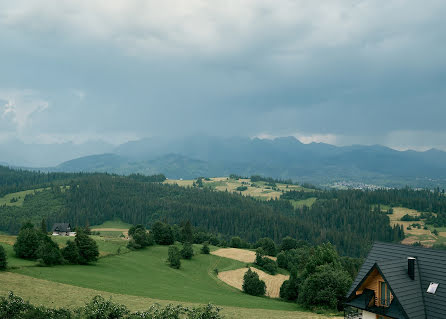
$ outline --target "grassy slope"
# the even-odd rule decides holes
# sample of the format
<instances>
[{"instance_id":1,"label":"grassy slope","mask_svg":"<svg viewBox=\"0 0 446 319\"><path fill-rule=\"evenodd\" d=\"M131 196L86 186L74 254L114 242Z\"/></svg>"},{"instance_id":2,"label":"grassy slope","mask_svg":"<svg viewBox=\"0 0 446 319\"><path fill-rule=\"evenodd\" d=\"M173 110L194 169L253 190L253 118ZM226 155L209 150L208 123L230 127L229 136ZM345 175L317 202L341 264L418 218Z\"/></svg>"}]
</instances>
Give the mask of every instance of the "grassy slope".
<instances>
[{"instance_id":1,"label":"grassy slope","mask_svg":"<svg viewBox=\"0 0 446 319\"><path fill-rule=\"evenodd\" d=\"M41 191L44 189L36 189L34 190L29 190L13 193L8 194L3 197L0 197L0 206L4 205L11 206L22 206L24 201L25 196L29 194L34 194L39 191ZM15 198L19 201L16 202L12 202L10 201L14 198Z\"/></svg>"},{"instance_id":2,"label":"grassy slope","mask_svg":"<svg viewBox=\"0 0 446 319\"><path fill-rule=\"evenodd\" d=\"M71 265L48 268L44 267L26 267L14 270L14 272L38 278L86 288L95 289L115 293L123 293L137 296L167 300L174 300L183 302L206 303L210 302L221 306L234 306L248 308L260 308L276 310L298 310L298 305L270 299L249 296L219 281L213 273L213 269L217 268L221 271L243 267L243 263L211 255L198 255L189 261L182 260L182 266L181 270L175 270L167 266L165 262L167 255L167 247L155 246L148 249L117 256L113 256L100 259L96 265L86 266Z\"/></svg>"},{"instance_id":3,"label":"grassy slope","mask_svg":"<svg viewBox=\"0 0 446 319\"><path fill-rule=\"evenodd\" d=\"M250 179L231 179L224 177L216 177L214 178L210 178L210 181L203 180L203 185L210 188L221 191L238 192L236 188L240 186L246 186L248 189L242 192L243 195L255 197L261 199L266 199L279 198L285 191L296 190L313 191L298 185L289 185L278 183L276 184L277 190L273 190L266 182L261 181L252 183ZM185 187L193 185L194 180L166 180L165 183L174 184Z\"/></svg>"},{"instance_id":4,"label":"grassy slope","mask_svg":"<svg viewBox=\"0 0 446 319\"><path fill-rule=\"evenodd\" d=\"M55 307L65 307L74 308L82 306L85 301L89 300L96 295L101 295L105 298L112 298L113 301L124 304L133 311L148 309L151 304L156 303L163 305L170 303L179 303L174 301L154 299L122 294L115 294L102 291L68 285L26 276L9 272L0 272L0 296L5 296L11 290L20 296L34 304ZM315 319L326 318L310 312L285 311L258 309L250 309L224 306L222 312L227 319L245 318L250 319L272 318L285 319L297 318L308 319ZM184 302L180 303L187 306L195 305L191 303Z\"/></svg>"},{"instance_id":5,"label":"grassy slope","mask_svg":"<svg viewBox=\"0 0 446 319\"><path fill-rule=\"evenodd\" d=\"M304 206L310 207L316 202L317 198L313 197L306 199L297 201L295 200L290 200L290 201L294 208L301 208Z\"/></svg>"},{"instance_id":6,"label":"grassy slope","mask_svg":"<svg viewBox=\"0 0 446 319\"><path fill-rule=\"evenodd\" d=\"M93 229L105 229L109 228L122 229L128 229L133 225L124 222L118 219L110 221L107 221L100 225L91 226L90 228Z\"/></svg>"}]
</instances>

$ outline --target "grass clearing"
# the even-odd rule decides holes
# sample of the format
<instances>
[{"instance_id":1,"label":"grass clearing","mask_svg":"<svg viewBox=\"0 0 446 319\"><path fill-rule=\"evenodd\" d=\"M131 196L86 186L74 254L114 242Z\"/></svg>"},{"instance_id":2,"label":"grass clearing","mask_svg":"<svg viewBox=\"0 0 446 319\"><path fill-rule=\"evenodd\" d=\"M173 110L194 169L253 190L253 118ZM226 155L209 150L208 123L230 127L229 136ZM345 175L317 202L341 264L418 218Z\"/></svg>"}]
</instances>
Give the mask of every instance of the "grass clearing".
<instances>
[{"instance_id":1,"label":"grass clearing","mask_svg":"<svg viewBox=\"0 0 446 319\"><path fill-rule=\"evenodd\" d=\"M249 196L264 200L280 198L283 193L287 191L293 190L314 191L298 185L292 185L277 183L274 190L268 183L261 181L253 182L249 179L231 179L227 177L215 177L208 180L203 180L203 187L206 187L221 191L235 192L239 193L241 191L237 191L237 187L246 186L247 190L241 192L242 195ZM195 180L167 180L163 183L173 184L177 184L184 187L188 186L192 187Z\"/></svg>"},{"instance_id":2,"label":"grass clearing","mask_svg":"<svg viewBox=\"0 0 446 319\"><path fill-rule=\"evenodd\" d=\"M111 293L94 289L84 288L31 277L9 272L0 272L0 296L6 296L9 291L11 291L36 305L42 305L54 307L65 307L73 309L84 305L85 301L88 301L96 295L101 295L106 299L110 298L114 301L125 305L133 311L140 311L148 309L152 304L157 303L162 305L166 305L170 303L178 304L177 301L155 299L131 295ZM222 312L227 319L245 318L250 319L275 318L282 319L300 318L305 319L317 319L328 318L325 316L305 311L287 311L258 309L236 308L238 307L224 306ZM196 306L197 304L185 302L180 303L186 306Z\"/></svg>"},{"instance_id":3,"label":"grass clearing","mask_svg":"<svg viewBox=\"0 0 446 319\"><path fill-rule=\"evenodd\" d=\"M266 296L273 298L279 298L280 294L280 288L285 280L289 280L289 276L281 274L271 275L263 271L256 268L251 267L251 270L257 273L260 279L264 281L266 285ZM247 272L248 268L241 268L239 269L221 272L218 274L218 278L223 281L229 285L238 289L242 291L243 280L244 274Z\"/></svg>"},{"instance_id":4,"label":"grass clearing","mask_svg":"<svg viewBox=\"0 0 446 319\"><path fill-rule=\"evenodd\" d=\"M41 188L39 189L27 190L8 194L0 198L0 206L4 205L9 206L23 206L25 196L30 194L33 195L37 192L44 190L45 189Z\"/></svg>"},{"instance_id":5,"label":"grass clearing","mask_svg":"<svg viewBox=\"0 0 446 319\"><path fill-rule=\"evenodd\" d=\"M120 254L126 253L130 251L127 247L127 241L119 237L115 238L107 238L99 236L92 235L91 237L96 241L100 253L100 257L103 257L111 255ZM74 240L74 237L62 236L52 236L51 238L62 248L66 246L66 242L69 240Z\"/></svg>"},{"instance_id":6,"label":"grass clearing","mask_svg":"<svg viewBox=\"0 0 446 319\"><path fill-rule=\"evenodd\" d=\"M313 197L306 199L297 201L295 200L290 200L291 203L295 209L300 208L301 208L304 206L310 207L316 202L317 198Z\"/></svg>"},{"instance_id":7,"label":"grass clearing","mask_svg":"<svg viewBox=\"0 0 446 319\"><path fill-rule=\"evenodd\" d=\"M96 225L89 227L93 229L99 229L97 230L104 229L111 229L109 228L116 229L123 229L127 230L133 225L124 222L118 219L114 219L116 220L107 221L100 225Z\"/></svg>"}]
</instances>

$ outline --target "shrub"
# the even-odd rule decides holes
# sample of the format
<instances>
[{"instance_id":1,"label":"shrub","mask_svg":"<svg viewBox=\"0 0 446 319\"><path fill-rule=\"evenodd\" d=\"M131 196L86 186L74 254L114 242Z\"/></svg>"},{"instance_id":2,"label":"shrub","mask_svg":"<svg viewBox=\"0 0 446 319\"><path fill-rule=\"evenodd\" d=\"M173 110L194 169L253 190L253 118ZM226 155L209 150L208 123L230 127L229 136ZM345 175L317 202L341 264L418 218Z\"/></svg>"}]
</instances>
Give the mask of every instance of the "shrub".
<instances>
[{"instance_id":1,"label":"shrub","mask_svg":"<svg viewBox=\"0 0 446 319\"><path fill-rule=\"evenodd\" d=\"M262 238L258 240L255 245L255 248L259 248L260 247L264 250L265 254L271 256L275 256L276 254L276 248L275 244L273 240L269 238Z\"/></svg>"},{"instance_id":2,"label":"shrub","mask_svg":"<svg viewBox=\"0 0 446 319\"><path fill-rule=\"evenodd\" d=\"M236 236L231 238L230 247L235 248L240 248L242 247L242 243L241 238Z\"/></svg>"},{"instance_id":3,"label":"shrub","mask_svg":"<svg viewBox=\"0 0 446 319\"><path fill-rule=\"evenodd\" d=\"M183 259L191 259L193 256L194 255L193 248L192 244L188 242L184 242L181 251L181 255Z\"/></svg>"},{"instance_id":4,"label":"shrub","mask_svg":"<svg viewBox=\"0 0 446 319\"><path fill-rule=\"evenodd\" d=\"M0 270L3 270L7 268L7 258L6 253L2 245L0 245Z\"/></svg>"},{"instance_id":5,"label":"shrub","mask_svg":"<svg viewBox=\"0 0 446 319\"><path fill-rule=\"evenodd\" d=\"M298 296L299 284L300 284L299 280L297 276L297 272L294 268L291 272L289 280L284 281L280 289L280 296L282 299L289 300L296 300Z\"/></svg>"},{"instance_id":6,"label":"shrub","mask_svg":"<svg viewBox=\"0 0 446 319\"><path fill-rule=\"evenodd\" d=\"M79 264L87 264L91 262L96 261L99 255L98 247L95 241L86 234L82 230L78 230L75 238L75 242L78 248L79 254Z\"/></svg>"},{"instance_id":7,"label":"shrub","mask_svg":"<svg viewBox=\"0 0 446 319\"><path fill-rule=\"evenodd\" d=\"M36 253L37 257L42 265L50 266L55 265L61 264L63 262L63 258L60 250L58 246L52 239L47 236L45 236L40 242L39 246Z\"/></svg>"},{"instance_id":8,"label":"shrub","mask_svg":"<svg viewBox=\"0 0 446 319\"><path fill-rule=\"evenodd\" d=\"M282 251L277 256L277 261L278 267L285 269L289 268L288 267L288 262L287 258L286 253Z\"/></svg>"},{"instance_id":9,"label":"shrub","mask_svg":"<svg viewBox=\"0 0 446 319\"><path fill-rule=\"evenodd\" d=\"M172 245L173 246L169 246L168 253L168 260L170 267L177 269L179 269L181 265L180 254L180 253L177 247Z\"/></svg>"},{"instance_id":10,"label":"shrub","mask_svg":"<svg viewBox=\"0 0 446 319\"><path fill-rule=\"evenodd\" d=\"M148 233L143 225L137 225L130 228L128 233L131 238L127 246L130 249L140 249L149 246L153 245L154 243L153 235L152 235Z\"/></svg>"},{"instance_id":11,"label":"shrub","mask_svg":"<svg viewBox=\"0 0 446 319\"><path fill-rule=\"evenodd\" d=\"M174 237L172 229L169 225L159 221L155 222L151 229L156 243L162 245L172 245L174 242Z\"/></svg>"},{"instance_id":12,"label":"shrub","mask_svg":"<svg viewBox=\"0 0 446 319\"><path fill-rule=\"evenodd\" d=\"M72 264L78 264L80 256L79 255L79 250L75 242L68 240L67 243L66 248L65 246L62 250L62 255L64 259L68 262Z\"/></svg>"},{"instance_id":13,"label":"shrub","mask_svg":"<svg viewBox=\"0 0 446 319\"><path fill-rule=\"evenodd\" d=\"M201 249L201 253L204 254L209 254L210 252L209 246L207 242L204 242L204 243Z\"/></svg>"},{"instance_id":14,"label":"shrub","mask_svg":"<svg viewBox=\"0 0 446 319\"><path fill-rule=\"evenodd\" d=\"M247 272L245 274L243 280L243 291L248 294L256 296L262 296L264 295L266 290L266 286L264 281L260 280L258 274L254 272L249 268Z\"/></svg>"},{"instance_id":15,"label":"shrub","mask_svg":"<svg viewBox=\"0 0 446 319\"><path fill-rule=\"evenodd\" d=\"M27 223L23 225L19 233L16 241L14 245L14 250L17 257L22 258L29 259L33 259L37 258L37 250L39 247L40 235L36 229L34 228L32 224Z\"/></svg>"},{"instance_id":16,"label":"shrub","mask_svg":"<svg viewBox=\"0 0 446 319\"><path fill-rule=\"evenodd\" d=\"M272 275L274 275L277 273L278 269L278 267L276 261L266 257L263 258L263 263L262 268L268 273Z\"/></svg>"},{"instance_id":17,"label":"shrub","mask_svg":"<svg viewBox=\"0 0 446 319\"><path fill-rule=\"evenodd\" d=\"M280 249L282 251L286 251L297 248L297 240L288 236L288 237L283 238L282 241Z\"/></svg>"},{"instance_id":18,"label":"shrub","mask_svg":"<svg viewBox=\"0 0 446 319\"><path fill-rule=\"evenodd\" d=\"M113 303L111 299L106 300L101 296L96 296L82 308L78 310L78 312L82 318L91 319L114 319L123 318L131 312L123 305Z\"/></svg>"},{"instance_id":19,"label":"shrub","mask_svg":"<svg viewBox=\"0 0 446 319\"><path fill-rule=\"evenodd\" d=\"M318 270L309 276L302 285L298 299L301 304L309 308L317 306L328 307L334 309L342 310L343 304L345 300L345 296L352 282L350 275L342 269L336 268L331 265L318 266Z\"/></svg>"}]
</instances>

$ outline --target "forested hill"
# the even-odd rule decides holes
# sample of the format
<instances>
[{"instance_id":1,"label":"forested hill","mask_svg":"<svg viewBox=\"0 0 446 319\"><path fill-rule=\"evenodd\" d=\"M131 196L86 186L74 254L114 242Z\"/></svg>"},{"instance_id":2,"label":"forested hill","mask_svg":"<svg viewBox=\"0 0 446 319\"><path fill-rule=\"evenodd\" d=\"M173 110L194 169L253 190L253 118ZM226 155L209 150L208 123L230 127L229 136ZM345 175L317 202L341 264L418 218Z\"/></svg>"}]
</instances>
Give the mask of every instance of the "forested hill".
<instances>
[{"instance_id":1,"label":"forested hill","mask_svg":"<svg viewBox=\"0 0 446 319\"><path fill-rule=\"evenodd\" d=\"M329 184L339 181L347 181L394 187L402 187L409 185L416 187L446 187L446 152L431 150L423 152L409 151L399 151L379 145L369 146L359 145L340 147L322 143L303 144L294 137L277 138L273 140L265 139L236 137L232 138L197 136L174 139L152 138L129 142L119 146L110 154L95 155L71 160L51 169L62 171L72 171L105 172L122 174L139 173L148 175L162 172L170 179L192 179L201 176L227 176L232 173L247 176L258 174L272 177L316 184Z\"/></svg>"},{"instance_id":2,"label":"forested hill","mask_svg":"<svg viewBox=\"0 0 446 319\"><path fill-rule=\"evenodd\" d=\"M252 243L263 237L269 237L278 242L286 236L307 240L315 244L330 241L335 245L341 254L353 256L363 256L373 240L390 241L400 241L404 232L399 228L390 228L387 214L372 209L366 202L356 200L355 193L349 197L318 200L311 208L305 206L295 210L288 200L262 201L236 194L208 189L180 187L156 182L159 177L143 179L137 176L126 177L101 174L76 176L71 180L55 183L50 187L33 194L26 194L22 205L4 205L0 207L0 230L16 233L23 222L29 219L38 224L44 217L50 226L56 222L69 222L75 225L98 224L116 217L133 224L141 223L150 227L155 220L162 220L174 225L189 220L196 227L219 234L227 239L231 236L238 236ZM22 176L23 172L14 172L8 174Z\"/></svg>"}]
</instances>

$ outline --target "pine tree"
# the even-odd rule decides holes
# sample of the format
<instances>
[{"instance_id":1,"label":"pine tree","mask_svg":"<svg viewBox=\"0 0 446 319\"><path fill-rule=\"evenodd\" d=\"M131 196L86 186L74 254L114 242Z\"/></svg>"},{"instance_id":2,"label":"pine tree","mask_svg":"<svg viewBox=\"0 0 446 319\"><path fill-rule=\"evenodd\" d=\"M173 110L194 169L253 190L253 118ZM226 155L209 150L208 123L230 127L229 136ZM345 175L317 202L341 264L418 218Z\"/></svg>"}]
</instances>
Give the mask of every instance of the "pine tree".
<instances>
[{"instance_id":1,"label":"pine tree","mask_svg":"<svg viewBox=\"0 0 446 319\"><path fill-rule=\"evenodd\" d=\"M191 259L193 256L194 255L193 248L192 244L190 242L187 242L183 243L183 246L181 251L181 255L183 259Z\"/></svg>"},{"instance_id":2,"label":"pine tree","mask_svg":"<svg viewBox=\"0 0 446 319\"><path fill-rule=\"evenodd\" d=\"M6 253L2 245L0 245L0 270L3 270L7 268L7 258Z\"/></svg>"}]
</instances>

